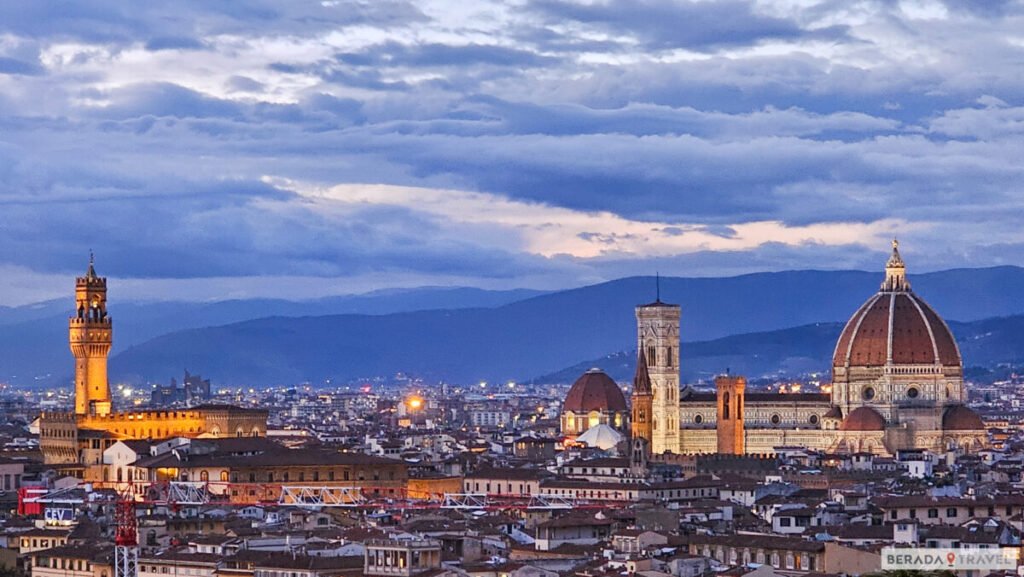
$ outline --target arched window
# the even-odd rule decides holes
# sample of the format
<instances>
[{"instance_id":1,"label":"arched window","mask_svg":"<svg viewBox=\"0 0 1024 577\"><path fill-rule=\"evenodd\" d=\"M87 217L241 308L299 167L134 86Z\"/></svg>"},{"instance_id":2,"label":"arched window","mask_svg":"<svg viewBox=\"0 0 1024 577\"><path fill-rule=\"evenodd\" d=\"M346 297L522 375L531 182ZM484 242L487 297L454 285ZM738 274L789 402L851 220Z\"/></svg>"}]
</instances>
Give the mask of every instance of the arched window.
<instances>
[{"instance_id":1,"label":"arched window","mask_svg":"<svg viewBox=\"0 0 1024 577\"><path fill-rule=\"evenodd\" d=\"M203 469L200 473L200 481L204 482L208 482L209 480L209 475L208 471L204 470Z\"/></svg>"},{"instance_id":2,"label":"arched window","mask_svg":"<svg viewBox=\"0 0 1024 577\"><path fill-rule=\"evenodd\" d=\"M229 474L227 470L222 470L220 473L220 481L223 482L228 482L229 478Z\"/></svg>"},{"instance_id":3,"label":"arched window","mask_svg":"<svg viewBox=\"0 0 1024 577\"><path fill-rule=\"evenodd\" d=\"M723 394L723 420L727 420L730 419L730 395L728 391Z\"/></svg>"}]
</instances>

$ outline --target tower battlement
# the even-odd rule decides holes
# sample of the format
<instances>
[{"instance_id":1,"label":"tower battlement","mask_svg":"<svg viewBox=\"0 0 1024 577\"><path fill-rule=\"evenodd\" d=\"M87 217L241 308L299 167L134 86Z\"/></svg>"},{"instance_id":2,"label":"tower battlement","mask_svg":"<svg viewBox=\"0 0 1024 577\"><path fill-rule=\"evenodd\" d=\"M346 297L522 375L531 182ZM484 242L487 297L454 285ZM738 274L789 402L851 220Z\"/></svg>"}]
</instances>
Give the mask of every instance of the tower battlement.
<instances>
[{"instance_id":1,"label":"tower battlement","mask_svg":"<svg viewBox=\"0 0 1024 577\"><path fill-rule=\"evenodd\" d=\"M90 287L105 288L108 280L104 277L92 276L88 275L84 276L76 277L76 287L81 287L85 286Z\"/></svg>"},{"instance_id":2,"label":"tower battlement","mask_svg":"<svg viewBox=\"0 0 1024 577\"><path fill-rule=\"evenodd\" d=\"M66 412L42 412L40 415L41 422L50 423L77 423L78 418L74 413Z\"/></svg>"}]
</instances>

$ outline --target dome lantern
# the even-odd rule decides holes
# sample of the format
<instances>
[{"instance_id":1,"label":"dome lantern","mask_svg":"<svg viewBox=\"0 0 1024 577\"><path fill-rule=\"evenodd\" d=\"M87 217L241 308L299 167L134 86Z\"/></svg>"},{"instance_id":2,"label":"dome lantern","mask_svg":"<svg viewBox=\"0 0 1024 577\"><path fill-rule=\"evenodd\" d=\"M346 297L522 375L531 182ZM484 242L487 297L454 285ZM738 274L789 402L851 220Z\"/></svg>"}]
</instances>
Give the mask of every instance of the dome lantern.
<instances>
[{"instance_id":1,"label":"dome lantern","mask_svg":"<svg viewBox=\"0 0 1024 577\"><path fill-rule=\"evenodd\" d=\"M887 292L902 292L910 290L910 285L906 278L906 271L905 264L898 250L899 243L897 239L893 239L892 244L892 252L885 266L886 276L885 281L882 283L881 290Z\"/></svg>"}]
</instances>

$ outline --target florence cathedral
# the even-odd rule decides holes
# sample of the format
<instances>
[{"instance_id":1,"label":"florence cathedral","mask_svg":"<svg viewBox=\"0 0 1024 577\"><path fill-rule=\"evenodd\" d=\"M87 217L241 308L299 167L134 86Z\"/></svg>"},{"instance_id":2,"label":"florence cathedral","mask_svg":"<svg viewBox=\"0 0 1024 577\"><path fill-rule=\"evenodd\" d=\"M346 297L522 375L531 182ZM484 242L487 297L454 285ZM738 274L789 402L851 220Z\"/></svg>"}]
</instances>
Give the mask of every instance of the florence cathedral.
<instances>
[{"instance_id":1,"label":"florence cathedral","mask_svg":"<svg viewBox=\"0 0 1024 577\"><path fill-rule=\"evenodd\" d=\"M966 406L962 361L956 341L946 323L925 301L911 290L903 260L894 241L881 286L850 318L836 343L832 361L831 393L786 393L747 391L744 377L723 376L716 379L716 392L706 393L679 385L679 345L680 307L658 301L636 307L638 356L631 406L628 415L620 390L608 376L591 371L574 384L563 407L562 432L573 439L590 425L610 426L645 442L647 450L654 455L707 453L772 454L782 447L799 447L835 453L867 452L888 456L905 449L923 449L938 453L952 449L975 451L987 445L986 429L980 417Z\"/></svg>"}]
</instances>

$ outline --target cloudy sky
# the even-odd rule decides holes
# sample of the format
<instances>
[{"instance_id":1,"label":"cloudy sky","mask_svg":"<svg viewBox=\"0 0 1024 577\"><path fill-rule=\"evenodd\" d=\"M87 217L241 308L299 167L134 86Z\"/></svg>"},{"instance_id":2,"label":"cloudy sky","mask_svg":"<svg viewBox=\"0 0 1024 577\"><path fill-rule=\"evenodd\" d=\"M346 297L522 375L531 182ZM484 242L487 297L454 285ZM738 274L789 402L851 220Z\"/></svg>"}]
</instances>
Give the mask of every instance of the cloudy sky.
<instances>
[{"instance_id":1,"label":"cloudy sky","mask_svg":"<svg viewBox=\"0 0 1024 577\"><path fill-rule=\"evenodd\" d=\"M100 272L118 279L119 298L211 299L262 295L298 298L417 285L558 288L635 274L702 276L797 268L880 268L891 236L898 235L913 270L1024 263L1024 4L993 0L898 1L432 0L170 2L6 0L0 4L0 269L0 298L9 306L63 295L93 248Z\"/></svg>"}]
</instances>

